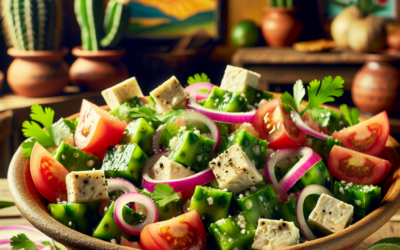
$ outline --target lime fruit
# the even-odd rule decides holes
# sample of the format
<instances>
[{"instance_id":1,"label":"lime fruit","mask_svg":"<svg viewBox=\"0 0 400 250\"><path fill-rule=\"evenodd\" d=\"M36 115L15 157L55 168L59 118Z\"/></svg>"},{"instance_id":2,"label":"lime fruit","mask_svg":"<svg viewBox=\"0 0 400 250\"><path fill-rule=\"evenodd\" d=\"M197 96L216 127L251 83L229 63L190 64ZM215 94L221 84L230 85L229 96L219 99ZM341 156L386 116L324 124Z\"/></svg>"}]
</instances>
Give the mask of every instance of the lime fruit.
<instances>
[{"instance_id":1,"label":"lime fruit","mask_svg":"<svg viewBox=\"0 0 400 250\"><path fill-rule=\"evenodd\" d=\"M367 248L367 250L400 250L400 238L392 237L394 238L389 238L383 239L375 243Z\"/></svg>"},{"instance_id":2,"label":"lime fruit","mask_svg":"<svg viewBox=\"0 0 400 250\"><path fill-rule=\"evenodd\" d=\"M237 24L236 24L232 30L231 34L231 38L234 43L237 47L250 47L256 45L259 39L259 29L255 23L251 21L242 21Z\"/></svg>"}]
</instances>

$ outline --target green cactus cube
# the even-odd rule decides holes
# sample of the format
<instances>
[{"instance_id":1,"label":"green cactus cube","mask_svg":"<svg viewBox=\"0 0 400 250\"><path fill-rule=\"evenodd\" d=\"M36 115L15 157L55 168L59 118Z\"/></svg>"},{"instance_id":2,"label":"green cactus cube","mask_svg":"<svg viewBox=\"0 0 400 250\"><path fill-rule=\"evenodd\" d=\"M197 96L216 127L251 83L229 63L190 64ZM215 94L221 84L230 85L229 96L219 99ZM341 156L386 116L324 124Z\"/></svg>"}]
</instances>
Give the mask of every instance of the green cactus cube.
<instances>
[{"instance_id":1,"label":"green cactus cube","mask_svg":"<svg viewBox=\"0 0 400 250\"><path fill-rule=\"evenodd\" d=\"M115 147L110 147L107 152L104 158L102 168L100 169L104 170L106 178L122 178L126 180L130 181L137 185L141 184L141 171L144 165L148 159L148 157L136 143L132 144L124 145L119 145Z\"/></svg>"},{"instance_id":2,"label":"green cactus cube","mask_svg":"<svg viewBox=\"0 0 400 250\"><path fill-rule=\"evenodd\" d=\"M224 218L228 218L229 209L232 197L232 192L227 192L217 189L201 186L197 186L191 200L190 206L190 210L196 210L199 215L202 219L205 224L208 225L217 221Z\"/></svg>"},{"instance_id":3,"label":"green cactus cube","mask_svg":"<svg viewBox=\"0 0 400 250\"><path fill-rule=\"evenodd\" d=\"M262 158L268 146L268 142L257 137L251 134L244 129L237 131L226 137L222 138L221 142L218 148L218 154L223 152L232 146L236 144L245 152L249 159L258 168L264 168L265 166L262 162Z\"/></svg>"},{"instance_id":4,"label":"green cactus cube","mask_svg":"<svg viewBox=\"0 0 400 250\"><path fill-rule=\"evenodd\" d=\"M155 131L153 127L143 118L140 118L133 121L128 124L125 130L124 135L121 141L121 144L131 144L135 143L138 144L141 149L148 155L152 153L152 138Z\"/></svg>"},{"instance_id":5,"label":"green cactus cube","mask_svg":"<svg viewBox=\"0 0 400 250\"><path fill-rule=\"evenodd\" d=\"M85 152L78 149L63 141L60 146L56 150L54 154L54 158L59 162L69 171L83 171L92 170L93 168L98 169L99 167L97 163L97 157Z\"/></svg>"},{"instance_id":6,"label":"green cactus cube","mask_svg":"<svg viewBox=\"0 0 400 250\"><path fill-rule=\"evenodd\" d=\"M211 225L208 230L220 250L250 249L252 244L256 229L253 225L248 218L248 212L244 212L237 215L227 218L222 219Z\"/></svg>"},{"instance_id":7,"label":"green cactus cube","mask_svg":"<svg viewBox=\"0 0 400 250\"><path fill-rule=\"evenodd\" d=\"M168 158L175 162L179 163L187 167L189 167L193 170L198 172L203 170L207 165L210 159L211 154L215 141L203 136L197 135L191 131L184 131L179 134L178 138L178 142L175 148L170 154Z\"/></svg>"},{"instance_id":8,"label":"green cactus cube","mask_svg":"<svg viewBox=\"0 0 400 250\"><path fill-rule=\"evenodd\" d=\"M94 227L97 225L101 218L99 214L99 209L102 202L89 202L87 203L66 203L50 204L50 213L53 218L66 226L78 231L84 234L90 235Z\"/></svg>"},{"instance_id":9,"label":"green cactus cube","mask_svg":"<svg viewBox=\"0 0 400 250\"><path fill-rule=\"evenodd\" d=\"M259 90L250 86L246 86L246 90L244 91L245 97L246 95L247 102L249 105L258 106L258 105L261 101L262 100L267 100L273 99L273 95L261 90Z\"/></svg>"},{"instance_id":10,"label":"green cactus cube","mask_svg":"<svg viewBox=\"0 0 400 250\"><path fill-rule=\"evenodd\" d=\"M212 109L217 110L228 112L241 112L246 110L247 103L245 95L240 93L231 92L224 90L223 90L218 87L214 87L211 93L204 103L204 107Z\"/></svg>"}]
</instances>

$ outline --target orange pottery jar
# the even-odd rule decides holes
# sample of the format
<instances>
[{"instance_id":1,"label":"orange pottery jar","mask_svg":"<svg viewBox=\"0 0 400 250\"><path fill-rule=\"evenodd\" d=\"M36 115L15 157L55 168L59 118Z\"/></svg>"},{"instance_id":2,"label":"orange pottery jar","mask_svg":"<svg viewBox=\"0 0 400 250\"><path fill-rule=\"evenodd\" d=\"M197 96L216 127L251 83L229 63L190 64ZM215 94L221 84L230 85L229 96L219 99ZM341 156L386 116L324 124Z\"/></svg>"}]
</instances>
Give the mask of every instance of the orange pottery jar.
<instances>
[{"instance_id":1,"label":"orange pottery jar","mask_svg":"<svg viewBox=\"0 0 400 250\"><path fill-rule=\"evenodd\" d=\"M261 26L263 36L268 45L272 47L281 47L290 46L296 41L299 36L302 29L302 25L295 19L293 15L296 10L293 8L291 9L275 7L267 7L263 9L265 13Z\"/></svg>"},{"instance_id":2,"label":"orange pottery jar","mask_svg":"<svg viewBox=\"0 0 400 250\"><path fill-rule=\"evenodd\" d=\"M69 82L68 73L69 66L63 61L63 57L69 52L65 47L62 51L30 51L18 50L11 48L7 51L10 56L15 58L9 67L7 74L7 80L10 87L15 94L27 97L42 97L53 96L61 93L63 89Z\"/></svg>"},{"instance_id":3,"label":"orange pottery jar","mask_svg":"<svg viewBox=\"0 0 400 250\"><path fill-rule=\"evenodd\" d=\"M125 53L125 49L113 50L85 51L80 46L72 49L72 54L78 58L72 65L69 73L71 81L75 84L81 87L82 90L101 91L125 80L129 77L128 71L125 65L119 60Z\"/></svg>"}]
</instances>

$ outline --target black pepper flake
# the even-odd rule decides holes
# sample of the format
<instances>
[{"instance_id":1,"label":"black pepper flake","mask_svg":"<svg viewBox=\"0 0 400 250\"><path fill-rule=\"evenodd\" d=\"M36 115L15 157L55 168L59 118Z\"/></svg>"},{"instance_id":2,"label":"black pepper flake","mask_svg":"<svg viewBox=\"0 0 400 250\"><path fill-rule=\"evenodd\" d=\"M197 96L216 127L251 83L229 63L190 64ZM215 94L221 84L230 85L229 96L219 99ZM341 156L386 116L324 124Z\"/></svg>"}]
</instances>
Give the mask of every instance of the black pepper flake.
<instances>
[{"instance_id":1,"label":"black pepper flake","mask_svg":"<svg viewBox=\"0 0 400 250\"><path fill-rule=\"evenodd\" d=\"M89 180L87 178L85 181L84 179L84 184L88 184L89 182Z\"/></svg>"},{"instance_id":2,"label":"black pepper flake","mask_svg":"<svg viewBox=\"0 0 400 250\"><path fill-rule=\"evenodd\" d=\"M325 210L322 211L325 213Z\"/></svg>"},{"instance_id":3,"label":"black pepper flake","mask_svg":"<svg viewBox=\"0 0 400 250\"><path fill-rule=\"evenodd\" d=\"M79 175L75 175L75 178L78 179L79 177Z\"/></svg>"},{"instance_id":4,"label":"black pepper flake","mask_svg":"<svg viewBox=\"0 0 400 250\"><path fill-rule=\"evenodd\" d=\"M285 227L286 227L286 223L282 223L282 226Z\"/></svg>"},{"instance_id":5,"label":"black pepper flake","mask_svg":"<svg viewBox=\"0 0 400 250\"><path fill-rule=\"evenodd\" d=\"M221 163L219 161L218 164L219 168L221 165Z\"/></svg>"},{"instance_id":6,"label":"black pepper flake","mask_svg":"<svg viewBox=\"0 0 400 250\"><path fill-rule=\"evenodd\" d=\"M332 212L329 212L329 214L332 214Z\"/></svg>"}]
</instances>

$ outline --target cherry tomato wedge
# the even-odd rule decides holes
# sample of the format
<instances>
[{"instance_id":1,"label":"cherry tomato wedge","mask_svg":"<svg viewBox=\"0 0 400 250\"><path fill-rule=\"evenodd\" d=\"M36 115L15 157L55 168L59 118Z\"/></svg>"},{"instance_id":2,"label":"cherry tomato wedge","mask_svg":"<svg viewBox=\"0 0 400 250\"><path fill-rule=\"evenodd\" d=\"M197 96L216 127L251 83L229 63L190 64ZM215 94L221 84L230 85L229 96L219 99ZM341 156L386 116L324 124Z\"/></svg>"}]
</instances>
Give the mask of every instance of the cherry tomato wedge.
<instances>
[{"instance_id":1,"label":"cherry tomato wedge","mask_svg":"<svg viewBox=\"0 0 400 250\"><path fill-rule=\"evenodd\" d=\"M289 113L282 107L281 103L278 99L274 99L263 104L258 107L253 123L254 127L258 130L260 137L261 138L269 142L269 148L276 149L286 148L291 147L295 147L303 143L306 139L306 134L299 129L294 123L291 118Z\"/></svg>"},{"instance_id":2,"label":"cherry tomato wedge","mask_svg":"<svg viewBox=\"0 0 400 250\"><path fill-rule=\"evenodd\" d=\"M124 130L127 125L126 123L112 117L109 113L86 100L83 100L81 108L79 122L75 134L75 143L77 148L89 153L95 154L104 152L109 146L115 146L122 139Z\"/></svg>"},{"instance_id":3,"label":"cherry tomato wedge","mask_svg":"<svg viewBox=\"0 0 400 250\"><path fill-rule=\"evenodd\" d=\"M50 153L42 146L36 142L31 154L30 163L30 168L32 179L36 188L41 195L48 200L53 203L57 203L59 201L67 201L67 196L66 183L65 181L66 177L69 173L58 161L54 159Z\"/></svg>"},{"instance_id":4,"label":"cherry tomato wedge","mask_svg":"<svg viewBox=\"0 0 400 250\"><path fill-rule=\"evenodd\" d=\"M390 127L388 117L385 111L371 118L356 125L349 127L338 132L333 133L332 136L336 139L341 140L344 147L363 153L375 156L379 155L382 151L385 146L387 139L389 135Z\"/></svg>"},{"instance_id":5,"label":"cherry tomato wedge","mask_svg":"<svg viewBox=\"0 0 400 250\"><path fill-rule=\"evenodd\" d=\"M342 147L335 145L332 149L329 156L328 163L328 168L331 174L338 179L355 184L362 185L372 185L377 183L384 179L386 174L390 171L392 165L389 161L373 156L368 155Z\"/></svg>"},{"instance_id":6,"label":"cherry tomato wedge","mask_svg":"<svg viewBox=\"0 0 400 250\"><path fill-rule=\"evenodd\" d=\"M206 245L206 235L204 227L199 215L195 210L189 212L169 220L148 225L143 229L140 235L140 245L145 250L182 250L186 249L199 250L205 249Z\"/></svg>"}]
</instances>

